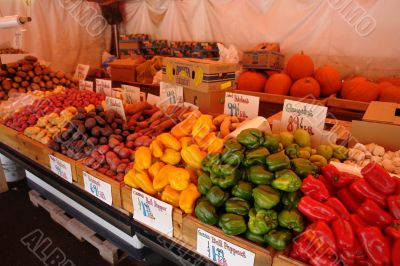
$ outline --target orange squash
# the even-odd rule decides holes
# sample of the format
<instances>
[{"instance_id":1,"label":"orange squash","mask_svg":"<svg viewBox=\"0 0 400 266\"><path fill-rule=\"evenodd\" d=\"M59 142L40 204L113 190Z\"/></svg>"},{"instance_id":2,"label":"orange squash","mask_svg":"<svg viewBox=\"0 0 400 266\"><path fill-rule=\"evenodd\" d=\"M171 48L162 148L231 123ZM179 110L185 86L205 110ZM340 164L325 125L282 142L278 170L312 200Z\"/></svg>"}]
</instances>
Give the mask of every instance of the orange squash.
<instances>
[{"instance_id":1,"label":"orange squash","mask_svg":"<svg viewBox=\"0 0 400 266\"><path fill-rule=\"evenodd\" d=\"M388 76L390 77L381 77L378 81L379 83L384 82L389 82L394 85L396 86L400 86L400 77L392 76Z\"/></svg>"},{"instance_id":2,"label":"orange squash","mask_svg":"<svg viewBox=\"0 0 400 266\"><path fill-rule=\"evenodd\" d=\"M250 91L259 92L263 92L267 78L263 73L252 71L245 71L239 76L238 80L238 84L237 88L240 90Z\"/></svg>"},{"instance_id":3,"label":"orange squash","mask_svg":"<svg viewBox=\"0 0 400 266\"><path fill-rule=\"evenodd\" d=\"M380 92L379 101L389 102L393 102L400 103L400 86L390 85L391 86L386 86L382 88L381 88Z\"/></svg>"},{"instance_id":4,"label":"orange squash","mask_svg":"<svg viewBox=\"0 0 400 266\"><path fill-rule=\"evenodd\" d=\"M340 91L342 85L341 76L338 70L332 66L327 65L319 68L315 71L315 78L319 83L321 87L321 94L324 96L329 96L333 94L335 94L339 91Z\"/></svg>"},{"instance_id":5,"label":"orange squash","mask_svg":"<svg viewBox=\"0 0 400 266\"><path fill-rule=\"evenodd\" d=\"M320 92L321 92L319 83L313 78L311 77L307 77L298 80L293 84L290 90L290 94L291 96L304 98L304 97L309 98L317 98L320 96Z\"/></svg>"},{"instance_id":6,"label":"orange squash","mask_svg":"<svg viewBox=\"0 0 400 266\"><path fill-rule=\"evenodd\" d=\"M300 54L296 54L294 55L288 60L286 68L286 73L295 81L302 78L312 76L314 73L314 64L312 58L307 55L305 55L302 51Z\"/></svg>"},{"instance_id":7,"label":"orange squash","mask_svg":"<svg viewBox=\"0 0 400 266\"><path fill-rule=\"evenodd\" d=\"M380 92L379 86L375 83L370 81L363 81L356 83L347 93L345 99L349 99L350 100L368 102L373 101L378 99Z\"/></svg>"},{"instance_id":8,"label":"orange squash","mask_svg":"<svg viewBox=\"0 0 400 266\"><path fill-rule=\"evenodd\" d=\"M284 95L288 95L290 88L292 84L292 81L288 75L283 73L278 73L269 77L268 81L266 83L264 92L274 94Z\"/></svg>"},{"instance_id":9,"label":"orange squash","mask_svg":"<svg viewBox=\"0 0 400 266\"><path fill-rule=\"evenodd\" d=\"M347 99L347 97L349 93L355 86L361 82L367 81L367 78L363 76L350 76L352 77L348 77L344 80L341 92L341 97L345 99Z\"/></svg>"}]
</instances>

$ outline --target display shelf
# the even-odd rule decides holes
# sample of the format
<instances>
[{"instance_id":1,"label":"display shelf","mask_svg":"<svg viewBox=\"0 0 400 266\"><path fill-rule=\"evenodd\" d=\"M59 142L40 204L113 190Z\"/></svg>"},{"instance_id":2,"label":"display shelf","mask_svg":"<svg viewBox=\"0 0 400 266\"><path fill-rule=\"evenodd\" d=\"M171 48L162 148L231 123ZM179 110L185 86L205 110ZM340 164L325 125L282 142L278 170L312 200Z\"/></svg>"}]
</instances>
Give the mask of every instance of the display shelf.
<instances>
[{"instance_id":1,"label":"display shelf","mask_svg":"<svg viewBox=\"0 0 400 266\"><path fill-rule=\"evenodd\" d=\"M40 164L48 169L50 169L50 163L49 154L51 154L51 150L45 145L22 134L19 134L17 138L19 139L20 145L19 151L26 156Z\"/></svg>"},{"instance_id":2,"label":"display shelf","mask_svg":"<svg viewBox=\"0 0 400 266\"><path fill-rule=\"evenodd\" d=\"M17 150L21 149L20 148L20 142L18 138L17 139L17 135L21 134L19 132L8 127L2 124L0 124L0 127L1 141L7 145Z\"/></svg>"}]
</instances>

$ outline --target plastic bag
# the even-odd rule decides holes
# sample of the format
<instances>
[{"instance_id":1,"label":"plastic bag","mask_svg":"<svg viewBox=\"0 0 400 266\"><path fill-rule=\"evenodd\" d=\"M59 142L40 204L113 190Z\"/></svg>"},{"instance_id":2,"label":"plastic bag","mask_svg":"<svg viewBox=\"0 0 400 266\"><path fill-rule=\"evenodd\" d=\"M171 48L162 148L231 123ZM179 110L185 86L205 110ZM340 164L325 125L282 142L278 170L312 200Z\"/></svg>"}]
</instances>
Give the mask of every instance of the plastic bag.
<instances>
[{"instance_id":1,"label":"plastic bag","mask_svg":"<svg viewBox=\"0 0 400 266\"><path fill-rule=\"evenodd\" d=\"M15 112L17 112L25 106L33 104L34 101L41 98L42 97L31 94L22 93L20 94L16 94L14 95L6 101L1 102L0 107L0 122L2 123Z\"/></svg>"},{"instance_id":2,"label":"plastic bag","mask_svg":"<svg viewBox=\"0 0 400 266\"><path fill-rule=\"evenodd\" d=\"M230 44L228 48L223 45L224 44L218 43L217 44L219 51L219 57L220 55L219 61L226 63L233 63L238 64L240 59L238 50L236 49L234 45Z\"/></svg>"}]
</instances>

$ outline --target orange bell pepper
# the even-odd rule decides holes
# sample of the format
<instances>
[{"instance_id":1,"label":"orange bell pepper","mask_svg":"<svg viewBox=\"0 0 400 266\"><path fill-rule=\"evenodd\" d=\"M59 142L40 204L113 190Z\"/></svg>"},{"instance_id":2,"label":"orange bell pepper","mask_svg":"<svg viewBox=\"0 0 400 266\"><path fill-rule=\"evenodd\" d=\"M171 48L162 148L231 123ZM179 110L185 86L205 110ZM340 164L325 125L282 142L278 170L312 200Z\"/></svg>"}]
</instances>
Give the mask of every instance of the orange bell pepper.
<instances>
[{"instance_id":1,"label":"orange bell pepper","mask_svg":"<svg viewBox=\"0 0 400 266\"><path fill-rule=\"evenodd\" d=\"M170 171L169 170L168 177L169 183L171 187L172 188L179 191L186 189L189 184L190 178L190 173L185 169L183 168L173 167L176 168Z\"/></svg>"},{"instance_id":2,"label":"orange bell pepper","mask_svg":"<svg viewBox=\"0 0 400 266\"><path fill-rule=\"evenodd\" d=\"M184 162L189 166L193 168L200 169L201 167L201 163L205 156L205 155L200 149L197 145L193 144L191 146L185 147L181 150L181 155Z\"/></svg>"},{"instance_id":3,"label":"orange bell pepper","mask_svg":"<svg viewBox=\"0 0 400 266\"><path fill-rule=\"evenodd\" d=\"M181 160L181 156L180 152L172 149L167 148L164 152L165 153L161 156L160 160L167 164L174 165L178 164Z\"/></svg>"},{"instance_id":4,"label":"orange bell pepper","mask_svg":"<svg viewBox=\"0 0 400 266\"><path fill-rule=\"evenodd\" d=\"M161 195L161 200L170 204L176 207L179 207L179 203L180 193L182 192L173 189L170 185L167 185L163 191Z\"/></svg>"},{"instance_id":5,"label":"orange bell pepper","mask_svg":"<svg viewBox=\"0 0 400 266\"><path fill-rule=\"evenodd\" d=\"M136 169L143 170L147 169L151 166L152 158L152 153L150 149L150 148L142 146L138 148L135 153L135 165Z\"/></svg>"},{"instance_id":6,"label":"orange bell pepper","mask_svg":"<svg viewBox=\"0 0 400 266\"><path fill-rule=\"evenodd\" d=\"M150 195L154 195L157 193L153 186L152 182L146 170L143 171L136 171L134 176L134 180L137 185L146 193Z\"/></svg>"},{"instance_id":7,"label":"orange bell pepper","mask_svg":"<svg viewBox=\"0 0 400 266\"><path fill-rule=\"evenodd\" d=\"M181 149L181 144L172 134L168 133L163 133L156 137L157 141L158 140L167 148L174 149L172 150L180 151Z\"/></svg>"},{"instance_id":8,"label":"orange bell pepper","mask_svg":"<svg viewBox=\"0 0 400 266\"><path fill-rule=\"evenodd\" d=\"M152 154L155 158L159 158L163 155L164 151L164 147L160 140L155 140L150 144L150 148L152 152Z\"/></svg>"},{"instance_id":9,"label":"orange bell pepper","mask_svg":"<svg viewBox=\"0 0 400 266\"><path fill-rule=\"evenodd\" d=\"M175 170L177 168L173 166L166 164L168 165L165 165L158 171L153 180L153 188L157 191L162 191L169 183L169 176L168 178L169 173Z\"/></svg>"},{"instance_id":10,"label":"orange bell pepper","mask_svg":"<svg viewBox=\"0 0 400 266\"><path fill-rule=\"evenodd\" d=\"M151 165L151 166L148 170L149 175L153 180L154 178L160 170L165 164L162 162L156 162Z\"/></svg>"},{"instance_id":11,"label":"orange bell pepper","mask_svg":"<svg viewBox=\"0 0 400 266\"><path fill-rule=\"evenodd\" d=\"M193 213L195 205L196 200L200 197L200 194L197 189L197 186L191 183L192 184L189 184L187 188L181 192L179 200L179 206L185 213L189 214Z\"/></svg>"},{"instance_id":12,"label":"orange bell pepper","mask_svg":"<svg viewBox=\"0 0 400 266\"><path fill-rule=\"evenodd\" d=\"M187 118L178 124L174 126L171 130L171 134L178 139L182 137L189 136L191 133L193 127L196 122L196 117L192 116Z\"/></svg>"}]
</instances>

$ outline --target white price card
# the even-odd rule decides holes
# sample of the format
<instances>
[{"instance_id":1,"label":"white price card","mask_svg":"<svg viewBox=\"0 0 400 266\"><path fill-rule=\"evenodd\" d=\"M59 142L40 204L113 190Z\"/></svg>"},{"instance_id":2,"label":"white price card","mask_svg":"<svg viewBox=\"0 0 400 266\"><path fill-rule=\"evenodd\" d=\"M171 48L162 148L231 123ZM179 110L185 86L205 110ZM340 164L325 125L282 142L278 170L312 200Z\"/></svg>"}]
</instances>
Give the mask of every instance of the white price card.
<instances>
[{"instance_id":1,"label":"white price card","mask_svg":"<svg viewBox=\"0 0 400 266\"><path fill-rule=\"evenodd\" d=\"M251 119L258 116L259 106L259 97L240 94L233 93L229 92L225 92L225 98L224 113L228 115L235 116L247 119Z\"/></svg>"},{"instance_id":2,"label":"white price card","mask_svg":"<svg viewBox=\"0 0 400 266\"><path fill-rule=\"evenodd\" d=\"M51 170L56 174L62 178L70 183L72 183L72 176L71 165L68 163L52 155L49 155Z\"/></svg>"},{"instance_id":3,"label":"white price card","mask_svg":"<svg viewBox=\"0 0 400 266\"><path fill-rule=\"evenodd\" d=\"M123 103L121 99L110 97L107 96L105 100L106 104L106 108L107 110L109 109L113 110L117 113L121 115L121 116L126 122L126 117Z\"/></svg>"},{"instance_id":4,"label":"white price card","mask_svg":"<svg viewBox=\"0 0 400 266\"><path fill-rule=\"evenodd\" d=\"M135 189L132 189L133 214L133 218L146 225L168 236L173 237L172 211L173 208L172 205L166 203Z\"/></svg>"},{"instance_id":5,"label":"white price card","mask_svg":"<svg viewBox=\"0 0 400 266\"><path fill-rule=\"evenodd\" d=\"M245 265L247 266L254 265L255 254L251 252L233 244L225 240L215 236L197 227L197 252L219 265L228 266L239 265L243 266Z\"/></svg>"},{"instance_id":6,"label":"white price card","mask_svg":"<svg viewBox=\"0 0 400 266\"><path fill-rule=\"evenodd\" d=\"M76 68L74 76L74 80L85 80L87 76L90 67L89 65L79 64L78 64Z\"/></svg>"},{"instance_id":7,"label":"white price card","mask_svg":"<svg viewBox=\"0 0 400 266\"><path fill-rule=\"evenodd\" d=\"M160 97L149 93L147 95L147 99L146 101L150 104L155 105L159 103L160 101Z\"/></svg>"},{"instance_id":8,"label":"white price card","mask_svg":"<svg viewBox=\"0 0 400 266\"><path fill-rule=\"evenodd\" d=\"M122 91L122 98L125 104L130 104L142 101L141 100L141 97L140 88L138 87L126 85L121 85Z\"/></svg>"},{"instance_id":9,"label":"white price card","mask_svg":"<svg viewBox=\"0 0 400 266\"><path fill-rule=\"evenodd\" d=\"M327 107L315 105L296 101L288 100L284 100L283 111L281 122L280 131L285 131L294 132L296 129L301 128L307 131L311 136L312 144L317 145L320 143L321 138L327 113Z\"/></svg>"},{"instance_id":10,"label":"white price card","mask_svg":"<svg viewBox=\"0 0 400 266\"><path fill-rule=\"evenodd\" d=\"M160 82L160 104L165 105L172 105L183 102L183 87L175 84Z\"/></svg>"},{"instance_id":11,"label":"white price card","mask_svg":"<svg viewBox=\"0 0 400 266\"><path fill-rule=\"evenodd\" d=\"M84 189L91 194L109 205L112 205L112 191L111 184L105 182L91 175L84 171L83 173L84 185Z\"/></svg>"},{"instance_id":12,"label":"white price card","mask_svg":"<svg viewBox=\"0 0 400 266\"><path fill-rule=\"evenodd\" d=\"M112 82L111 80L97 79L96 80L96 92L103 94L105 94L107 96L111 96L112 92Z\"/></svg>"},{"instance_id":13,"label":"white price card","mask_svg":"<svg viewBox=\"0 0 400 266\"><path fill-rule=\"evenodd\" d=\"M84 90L93 91L93 82L89 81L81 80L79 80L79 88L80 90Z\"/></svg>"}]
</instances>

